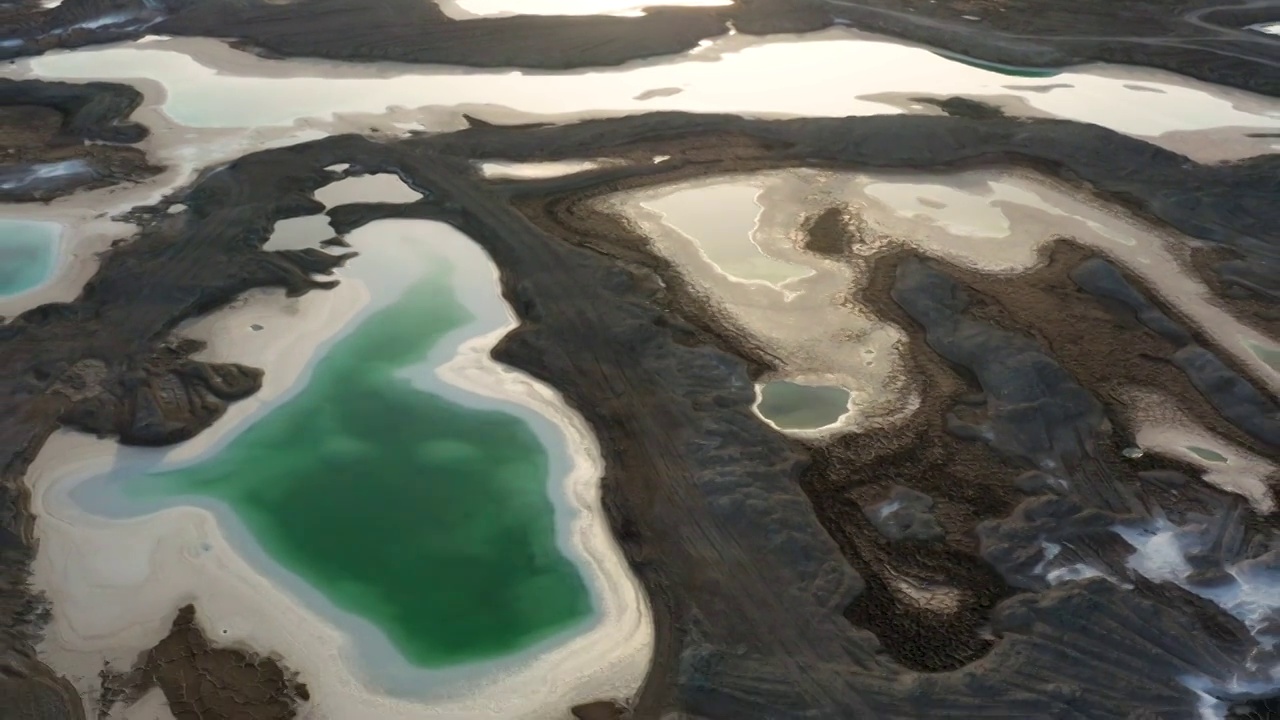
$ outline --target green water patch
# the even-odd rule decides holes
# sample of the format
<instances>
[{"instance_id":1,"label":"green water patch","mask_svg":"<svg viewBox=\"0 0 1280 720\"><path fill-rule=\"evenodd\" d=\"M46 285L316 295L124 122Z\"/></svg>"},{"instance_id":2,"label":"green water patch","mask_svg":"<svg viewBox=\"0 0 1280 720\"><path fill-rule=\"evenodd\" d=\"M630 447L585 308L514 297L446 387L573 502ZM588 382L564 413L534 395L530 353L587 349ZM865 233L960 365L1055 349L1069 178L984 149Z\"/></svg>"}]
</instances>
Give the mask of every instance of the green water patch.
<instances>
[{"instance_id":1,"label":"green water patch","mask_svg":"<svg viewBox=\"0 0 1280 720\"><path fill-rule=\"evenodd\" d=\"M1008 76L1030 78L1050 78L1061 74L1062 70L1053 68L1042 68L1014 66L991 62L953 53L942 51L931 51L936 55L958 63Z\"/></svg>"},{"instance_id":2,"label":"green water patch","mask_svg":"<svg viewBox=\"0 0 1280 720\"><path fill-rule=\"evenodd\" d=\"M761 415L780 428L792 430L808 430L820 428L834 423L847 412L850 395L848 391L840 387L804 385L788 381L773 381L762 386L757 410Z\"/></svg>"},{"instance_id":3,"label":"green water patch","mask_svg":"<svg viewBox=\"0 0 1280 720\"><path fill-rule=\"evenodd\" d=\"M15 295L39 286L51 276L55 267L58 248L59 226L53 223L7 220L0 220L0 297Z\"/></svg>"},{"instance_id":4,"label":"green water patch","mask_svg":"<svg viewBox=\"0 0 1280 720\"><path fill-rule=\"evenodd\" d=\"M415 387L403 369L419 364L443 337L471 322L472 314L455 298L448 270L439 266L394 304L372 315L319 360L305 389L240 433L218 454L193 466L140 476L125 484L125 494L136 500L198 495L228 504L269 556L325 595L337 607L373 622L405 658L418 666L435 668L511 654L578 624L594 613L590 593L575 565L558 549L554 506L548 494L549 454L527 422L503 411L468 407Z\"/></svg>"},{"instance_id":5,"label":"green water patch","mask_svg":"<svg viewBox=\"0 0 1280 720\"><path fill-rule=\"evenodd\" d=\"M760 192L758 187L746 183L705 186L681 190L644 203L645 207L661 215L664 223L693 241L707 260L727 276L749 282L763 282L775 286L810 275L813 271L807 267L771 257L753 239L763 207L756 200Z\"/></svg>"},{"instance_id":6,"label":"green water patch","mask_svg":"<svg viewBox=\"0 0 1280 720\"><path fill-rule=\"evenodd\" d=\"M1186 446L1187 450L1198 457L1206 461L1216 463L1227 463L1229 458L1213 450L1196 446Z\"/></svg>"}]
</instances>

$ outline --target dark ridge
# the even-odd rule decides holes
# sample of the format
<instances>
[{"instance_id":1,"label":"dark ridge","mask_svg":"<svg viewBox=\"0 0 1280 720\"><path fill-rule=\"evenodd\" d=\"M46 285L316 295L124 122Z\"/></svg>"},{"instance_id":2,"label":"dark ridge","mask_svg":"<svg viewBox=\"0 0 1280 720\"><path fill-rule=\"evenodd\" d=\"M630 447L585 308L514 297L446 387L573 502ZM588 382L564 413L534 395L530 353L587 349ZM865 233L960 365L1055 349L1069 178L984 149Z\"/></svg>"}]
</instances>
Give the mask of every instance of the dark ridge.
<instances>
[{"instance_id":1,"label":"dark ridge","mask_svg":"<svg viewBox=\"0 0 1280 720\"><path fill-rule=\"evenodd\" d=\"M29 80L19 81L0 79L0 145L4 150L0 157L0 202L48 200L85 188L99 188L122 182L135 182L156 175L161 169L150 165L143 150L123 146L143 141L149 134L147 127L127 119L141 103L142 95L128 85L98 82L75 84ZM65 171L54 177L36 177L37 170L48 163L64 163Z\"/></svg>"},{"instance_id":2,"label":"dark ridge","mask_svg":"<svg viewBox=\"0 0 1280 720\"><path fill-rule=\"evenodd\" d=\"M127 119L142 102L142 94L130 85L101 82L78 84L32 80L21 81L0 79L0 108L27 105L47 107L58 111L62 117L61 134L66 137L115 143L130 144L139 142L149 135L147 127Z\"/></svg>"}]
</instances>

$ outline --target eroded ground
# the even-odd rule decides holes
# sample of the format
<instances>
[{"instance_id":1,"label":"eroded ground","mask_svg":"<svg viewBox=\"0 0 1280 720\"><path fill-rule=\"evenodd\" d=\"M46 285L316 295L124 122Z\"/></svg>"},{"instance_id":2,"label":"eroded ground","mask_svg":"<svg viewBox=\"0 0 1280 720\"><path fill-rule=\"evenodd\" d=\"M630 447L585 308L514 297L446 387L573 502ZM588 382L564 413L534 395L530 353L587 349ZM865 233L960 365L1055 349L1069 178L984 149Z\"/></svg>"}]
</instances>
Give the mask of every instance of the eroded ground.
<instances>
[{"instance_id":1,"label":"eroded ground","mask_svg":"<svg viewBox=\"0 0 1280 720\"><path fill-rule=\"evenodd\" d=\"M160 170L150 164L142 150L131 146L147 137L146 127L126 119L141 102L141 94L126 86L103 83L79 85L25 81L0 80L0 167L0 201L47 200L84 188L104 187L123 182L139 181L154 175Z\"/></svg>"}]
</instances>

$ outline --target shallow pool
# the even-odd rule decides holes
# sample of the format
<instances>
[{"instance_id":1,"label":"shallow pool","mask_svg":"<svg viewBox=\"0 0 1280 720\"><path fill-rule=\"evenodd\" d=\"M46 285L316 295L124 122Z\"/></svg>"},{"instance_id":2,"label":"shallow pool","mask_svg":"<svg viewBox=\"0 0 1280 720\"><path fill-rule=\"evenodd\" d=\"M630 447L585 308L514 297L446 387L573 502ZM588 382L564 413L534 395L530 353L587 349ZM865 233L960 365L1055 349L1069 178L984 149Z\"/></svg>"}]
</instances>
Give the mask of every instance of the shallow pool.
<instances>
[{"instance_id":1,"label":"shallow pool","mask_svg":"<svg viewBox=\"0 0 1280 720\"><path fill-rule=\"evenodd\" d=\"M55 223L7 220L0 219L0 297L15 295L37 287L50 278L56 267L59 248L60 226Z\"/></svg>"}]
</instances>

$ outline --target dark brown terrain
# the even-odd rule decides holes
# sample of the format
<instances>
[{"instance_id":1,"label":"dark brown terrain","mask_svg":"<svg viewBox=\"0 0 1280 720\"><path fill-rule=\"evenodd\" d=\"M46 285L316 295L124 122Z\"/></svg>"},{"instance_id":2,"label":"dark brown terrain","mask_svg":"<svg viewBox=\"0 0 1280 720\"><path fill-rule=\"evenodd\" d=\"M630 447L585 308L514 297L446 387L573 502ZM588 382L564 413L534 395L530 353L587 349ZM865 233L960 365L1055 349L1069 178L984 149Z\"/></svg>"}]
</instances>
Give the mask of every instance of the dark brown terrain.
<instances>
[{"instance_id":1,"label":"dark brown terrain","mask_svg":"<svg viewBox=\"0 0 1280 720\"><path fill-rule=\"evenodd\" d=\"M652 603L658 633L653 669L638 695L575 708L576 717L711 720L977 717L1198 720L1196 688L1229 706L1227 717L1274 718L1277 617L1253 629L1199 595L1232 583L1231 571L1280 573L1280 538L1273 518L1157 456L1128 457L1135 428L1122 391L1156 387L1204 426L1265 458L1280 459L1280 415L1274 394L1127 271L1065 237L1054 240L1037 271L1010 277L965 272L900 248L875 258L871 281L848 295L907 332L910 375L923 403L903 425L819 442L783 436L752 414L753 382L776 362L701 301L682 275L623 220L600 211L594 201L609 192L709 174L795 167L924 170L1015 167L1037 171L1181 233L1194 267L1237 317L1274 336L1280 291L1280 155L1210 166L1094 125L1003 117L957 99L950 115L766 121L724 115L654 114L560 126L476 127L445 135L386 141L350 135L250 155L215 169L154 207L135 209L136 237L111 249L76 301L42 306L0 325L0 719L82 718L73 690L36 659L33 649L49 609L24 587L34 534L22 475L52 431L67 426L141 445L191 438L261 383L257 369L191 360L197 347L174 336L176 326L258 286L321 293L343 253L261 250L275 221L324 211L310 193L340 176L323 168L349 162L345 175L394 171L425 196L412 205L344 205L327 211L340 234L382 217L422 217L450 222L483 246L501 269L504 293L523 323L494 349L496 358L552 384L588 419L605 455L604 499L613 529ZM744 2L730 9L657 11L645 18L442 20L429 3L303 0L291 5L212 2L68 0L56 10L5 14L27 39L15 55L157 32L236 37L276 54L546 67L604 64L687 48L733 21L740 32L808 31L847 16L859 25L1001 62L1053 65L1093 58L1138 62L1278 95L1277 48L1226 29L1253 11L1151 3L1011 4L980 0L937 3ZM308 693L280 662L213 646L184 607L169 635L128 674L103 676L103 699L124 703L158 685L179 718L291 718ZM80 157L100 164L92 182L136 181L155 171L133 147L146 131L126 120L139 99L122 85L0 84L0 129L20 163ZM1117 530L1176 525L1195 569L1184 586L1150 581L1125 564L1134 549ZM548 181L485 181L473 168L477 159L547 160L615 157L625 163ZM806 248L838 259L860 240L852 208L832 208L807 224ZM117 28L47 33L106 11L151 13ZM1082 565L1105 577L1051 582Z\"/></svg>"}]
</instances>

